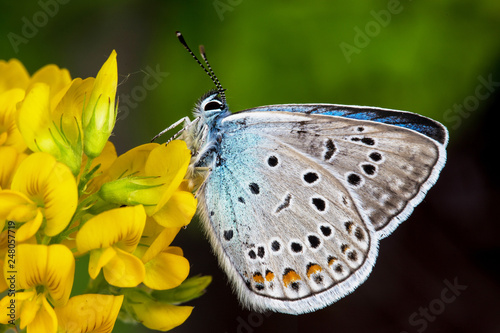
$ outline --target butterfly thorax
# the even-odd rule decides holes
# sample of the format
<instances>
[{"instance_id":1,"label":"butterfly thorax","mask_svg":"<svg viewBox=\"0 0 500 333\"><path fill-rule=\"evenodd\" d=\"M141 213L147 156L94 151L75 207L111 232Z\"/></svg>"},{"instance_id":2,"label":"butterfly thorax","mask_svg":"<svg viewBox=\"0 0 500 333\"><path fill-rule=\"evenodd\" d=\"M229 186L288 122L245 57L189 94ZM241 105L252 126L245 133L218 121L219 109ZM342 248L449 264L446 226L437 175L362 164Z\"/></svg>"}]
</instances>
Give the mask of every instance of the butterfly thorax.
<instances>
[{"instance_id":1,"label":"butterfly thorax","mask_svg":"<svg viewBox=\"0 0 500 333\"><path fill-rule=\"evenodd\" d=\"M210 91L201 98L196 105L193 112L195 119L181 137L187 144L191 151L192 156L188 170L187 178L193 180L195 189L202 184L211 169L217 158L216 152L220 143L220 130L219 128L221 120L230 114L226 105L219 97L217 91Z\"/></svg>"}]
</instances>

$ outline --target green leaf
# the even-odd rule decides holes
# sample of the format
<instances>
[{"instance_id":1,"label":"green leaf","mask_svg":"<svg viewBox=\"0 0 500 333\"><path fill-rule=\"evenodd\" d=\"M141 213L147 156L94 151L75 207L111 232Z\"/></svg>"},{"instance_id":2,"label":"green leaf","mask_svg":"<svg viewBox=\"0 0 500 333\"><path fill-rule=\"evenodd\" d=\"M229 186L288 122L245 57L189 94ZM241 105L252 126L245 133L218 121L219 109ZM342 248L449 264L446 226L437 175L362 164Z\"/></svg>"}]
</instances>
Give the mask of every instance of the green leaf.
<instances>
[{"instance_id":1,"label":"green leaf","mask_svg":"<svg viewBox=\"0 0 500 333\"><path fill-rule=\"evenodd\" d=\"M152 292L151 296L160 301L169 303L174 304L183 303L202 296L205 292L206 287L210 284L212 280L212 276L197 276L186 279L182 284L175 288L167 290L155 291Z\"/></svg>"}]
</instances>

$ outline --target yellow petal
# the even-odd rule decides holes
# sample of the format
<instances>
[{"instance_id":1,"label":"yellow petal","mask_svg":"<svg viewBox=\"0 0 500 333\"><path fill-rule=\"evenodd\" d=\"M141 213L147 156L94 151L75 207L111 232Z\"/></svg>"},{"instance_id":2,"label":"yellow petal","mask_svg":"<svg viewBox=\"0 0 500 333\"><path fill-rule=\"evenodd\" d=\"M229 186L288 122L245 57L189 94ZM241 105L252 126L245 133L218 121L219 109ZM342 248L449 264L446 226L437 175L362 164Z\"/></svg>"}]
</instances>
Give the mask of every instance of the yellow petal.
<instances>
[{"instance_id":1,"label":"yellow petal","mask_svg":"<svg viewBox=\"0 0 500 333\"><path fill-rule=\"evenodd\" d=\"M163 252L174 254L179 256L183 256L184 254L182 248L175 246L170 246Z\"/></svg>"},{"instance_id":2,"label":"yellow petal","mask_svg":"<svg viewBox=\"0 0 500 333\"><path fill-rule=\"evenodd\" d=\"M197 200L192 193L184 191L175 191L166 204L152 216L157 222L159 224L166 227L181 227L189 224L196 211L197 204Z\"/></svg>"},{"instance_id":3,"label":"yellow petal","mask_svg":"<svg viewBox=\"0 0 500 333\"><path fill-rule=\"evenodd\" d=\"M142 205L137 206L123 207L103 212L87 221L81 228L77 235L76 240L78 251L82 253L95 249L108 247L114 245L128 252L133 252L138 244L145 225L146 216Z\"/></svg>"},{"instance_id":4,"label":"yellow petal","mask_svg":"<svg viewBox=\"0 0 500 333\"><path fill-rule=\"evenodd\" d=\"M30 91L25 98L17 112L16 124L26 143L32 151L43 151L52 153L58 156L59 150L52 134L60 138L56 130L51 133L52 122L50 108L50 88L47 84L37 83Z\"/></svg>"},{"instance_id":5,"label":"yellow petal","mask_svg":"<svg viewBox=\"0 0 500 333\"><path fill-rule=\"evenodd\" d=\"M19 319L21 315L21 310L25 301L33 299L36 295L36 292L32 291L28 292L17 292L14 294L8 294L0 300L0 309L6 309L6 311L0 312L0 324L8 324L9 321Z\"/></svg>"},{"instance_id":6,"label":"yellow petal","mask_svg":"<svg viewBox=\"0 0 500 333\"><path fill-rule=\"evenodd\" d=\"M147 217L146 221L146 225L142 235L140 243L144 245L151 245L153 242L158 236L165 228L157 223L153 218L149 217ZM175 237L176 233L172 236Z\"/></svg>"},{"instance_id":7,"label":"yellow petal","mask_svg":"<svg viewBox=\"0 0 500 333\"><path fill-rule=\"evenodd\" d=\"M19 311L17 311L19 304L16 304L16 300L14 296L5 295L0 301L0 309L4 309L0 314L0 324L6 325L9 321L13 320L14 322L19 316Z\"/></svg>"},{"instance_id":8,"label":"yellow petal","mask_svg":"<svg viewBox=\"0 0 500 333\"><path fill-rule=\"evenodd\" d=\"M75 268L75 261L72 253L65 245L55 244L48 246L46 275L45 282L45 287L49 292L49 297L53 305L63 305L68 301L73 284Z\"/></svg>"},{"instance_id":9,"label":"yellow petal","mask_svg":"<svg viewBox=\"0 0 500 333\"><path fill-rule=\"evenodd\" d=\"M39 229L43 221L43 215L40 210L41 209L37 209L37 214L34 219L25 223L21 226L19 228L16 233L16 241L19 242L23 242L35 235L35 234Z\"/></svg>"},{"instance_id":10,"label":"yellow petal","mask_svg":"<svg viewBox=\"0 0 500 333\"><path fill-rule=\"evenodd\" d=\"M125 288L128 287L134 287L143 282L145 274L145 270L143 262L133 255L120 249L116 249L116 255L103 267L104 276L107 282L112 285Z\"/></svg>"},{"instance_id":11,"label":"yellow petal","mask_svg":"<svg viewBox=\"0 0 500 333\"><path fill-rule=\"evenodd\" d=\"M44 83L50 87L50 99L71 82L71 77L67 69L60 69L58 66L50 64L43 67L33 74L32 78L31 78L29 87L25 90L30 91L34 86L40 83Z\"/></svg>"},{"instance_id":12,"label":"yellow petal","mask_svg":"<svg viewBox=\"0 0 500 333\"><path fill-rule=\"evenodd\" d=\"M116 250L112 247L108 247L103 249L98 249L92 250L90 254L89 267L89 275L92 279L96 278L102 268L116 255Z\"/></svg>"},{"instance_id":13,"label":"yellow petal","mask_svg":"<svg viewBox=\"0 0 500 333\"><path fill-rule=\"evenodd\" d=\"M11 293L13 294L6 294L0 301L0 307L3 311L0 314L0 324L6 325L12 320L18 320L20 313L19 309L20 309L21 302L18 301L18 297L20 293L15 293L17 294Z\"/></svg>"},{"instance_id":14,"label":"yellow petal","mask_svg":"<svg viewBox=\"0 0 500 333\"><path fill-rule=\"evenodd\" d=\"M149 261L159 253L165 251L169 246L181 228L164 228L156 237L149 247L146 252L142 257L142 261L145 263Z\"/></svg>"},{"instance_id":15,"label":"yellow petal","mask_svg":"<svg viewBox=\"0 0 500 333\"><path fill-rule=\"evenodd\" d=\"M25 90L27 88L29 81L29 74L22 63L16 59L12 59L7 62L3 60L0 60L0 93L7 90L18 88Z\"/></svg>"},{"instance_id":16,"label":"yellow petal","mask_svg":"<svg viewBox=\"0 0 500 333\"><path fill-rule=\"evenodd\" d=\"M160 145L156 143L148 143L136 147L119 156L109 168L107 174L109 180L115 180L121 177L130 176L130 175L145 176L144 169L147 160L149 155L153 149Z\"/></svg>"},{"instance_id":17,"label":"yellow petal","mask_svg":"<svg viewBox=\"0 0 500 333\"><path fill-rule=\"evenodd\" d=\"M84 150L86 155L93 158L100 154L114 127L116 119L116 112L115 103L117 83L117 69L116 52L113 50L110 56L101 69L96 77L92 91L86 105L83 110L82 118L84 134Z\"/></svg>"},{"instance_id":18,"label":"yellow petal","mask_svg":"<svg viewBox=\"0 0 500 333\"><path fill-rule=\"evenodd\" d=\"M16 254L16 263L17 267L16 286L19 289L30 289L39 286L43 286L49 293L51 300L54 304L63 304L68 300L71 290L73 282L75 265L73 256L70 250L65 246L58 244L48 246L44 245L18 244ZM4 266L4 275L8 275L8 269Z\"/></svg>"},{"instance_id":19,"label":"yellow petal","mask_svg":"<svg viewBox=\"0 0 500 333\"><path fill-rule=\"evenodd\" d=\"M185 175L190 162L191 154L184 141L179 140L175 140L166 145L161 145L152 150L149 156L145 166L146 175L155 176L161 176L161 180L165 185L162 196L155 208L150 212L148 212L150 216L162 208L170 198L181 183Z\"/></svg>"},{"instance_id":20,"label":"yellow petal","mask_svg":"<svg viewBox=\"0 0 500 333\"><path fill-rule=\"evenodd\" d=\"M26 148L26 144L17 127L16 122L16 104L24 99L25 93L23 89L11 89L0 94L0 145L11 146L19 152L23 152Z\"/></svg>"},{"instance_id":21,"label":"yellow petal","mask_svg":"<svg viewBox=\"0 0 500 333\"><path fill-rule=\"evenodd\" d=\"M51 111L50 100L51 89L47 84L41 83L37 83L32 88L18 109L16 123L27 145L33 151L40 151L49 153L54 156L57 160L62 162L69 166L75 175L80 170L82 150L82 132L78 115L79 111L64 110L65 114L63 115L61 110L54 113ZM66 106L75 108L83 106L83 101L80 101L80 105L73 105L71 99L79 90L81 81L76 80L74 85L72 84L67 92L70 96L61 100L63 107Z\"/></svg>"},{"instance_id":22,"label":"yellow petal","mask_svg":"<svg viewBox=\"0 0 500 333\"><path fill-rule=\"evenodd\" d=\"M42 297L44 298L43 294L38 295L36 292L33 292L32 297L31 297L23 302L23 306L20 309L20 327L23 329L34 320L38 312L42 306Z\"/></svg>"},{"instance_id":23,"label":"yellow petal","mask_svg":"<svg viewBox=\"0 0 500 333\"><path fill-rule=\"evenodd\" d=\"M95 177L89 182L85 191L89 194L95 193L101 187L104 182L109 181L109 177L107 175L107 171L117 158L116 150L112 142L108 141L100 155L93 159L90 166L89 170L91 170L98 166L100 166L94 175ZM86 155L83 155L83 157L80 175L81 176L87 161Z\"/></svg>"},{"instance_id":24,"label":"yellow petal","mask_svg":"<svg viewBox=\"0 0 500 333\"><path fill-rule=\"evenodd\" d=\"M0 257L0 267L3 269L0 269L0 293L2 293L9 288L10 282L10 280L8 284L6 281L6 278L10 278L8 277L10 276L4 277L3 268L5 262L4 258ZM0 313L0 323L2 323L1 321L1 317L2 315ZM2 307L0 308L4 308L6 307ZM2 234L0 237L3 236ZM1 302L0 305L1 307Z\"/></svg>"},{"instance_id":25,"label":"yellow petal","mask_svg":"<svg viewBox=\"0 0 500 333\"><path fill-rule=\"evenodd\" d=\"M107 111L107 106L105 110L99 109L100 105L98 104L105 104L108 98L112 97L113 104L115 99L117 84L117 63L116 59L117 55L115 50L113 50L109 57L100 70L97 75L94 84L91 94L86 102L86 106L84 111L83 118L84 127L88 126L95 111ZM96 121L101 122L104 120L105 116L100 114Z\"/></svg>"},{"instance_id":26,"label":"yellow petal","mask_svg":"<svg viewBox=\"0 0 500 333\"><path fill-rule=\"evenodd\" d=\"M78 197L76 182L70 169L65 165L56 161L54 157L46 153L34 153L30 155L20 164L12 181L12 189L23 193L40 206L45 208L44 213L46 220L46 225L44 229L45 234L49 236L53 236L58 234L65 229L72 217L77 207Z\"/></svg>"},{"instance_id":27,"label":"yellow petal","mask_svg":"<svg viewBox=\"0 0 500 333\"><path fill-rule=\"evenodd\" d=\"M193 307L187 306L177 306L165 303L150 301L145 301L132 304L130 305L139 321L145 326L153 330L166 331L170 330L180 325L188 318L192 311Z\"/></svg>"},{"instance_id":28,"label":"yellow petal","mask_svg":"<svg viewBox=\"0 0 500 333\"><path fill-rule=\"evenodd\" d=\"M90 77L83 80L79 77L74 79L62 89L57 92L51 100L51 108L57 116L58 115L68 112L74 114L74 116L80 119L82 114L85 99L88 99L94 84L95 78Z\"/></svg>"},{"instance_id":29,"label":"yellow petal","mask_svg":"<svg viewBox=\"0 0 500 333\"><path fill-rule=\"evenodd\" d=\"M123 301L124 295L116 296L92 294L85 294L72 297L64 307L57 307L54 309L56 313L60 332L71 333L84 333L88 332L103 333L110 333L113 329L117 317Z\"/></svg>"},{"instance_id":30,"label":"yellow petal","mask_svg":"<svg viewBox=\"0 0 500 333\"><path fill-rule=\"evenodd\" d=\"M38 297L41 298L41 305L38 310L34 318L27 326L27 332L53 333L57 333L57 319L56 314L54 310L43 295L39 295Z\"/></svg>"},{"instance_id":31,"label":"yellow petal","mask_svg":"<svg viewBox=\"0 0 500 333\"><path fill-rule=\"evenodd\" d=\"M0 149L0 161L2 161L0 164L0 189L9 189L11 185L12 178L17 167L20 163L27 155L25 154L19 154L14 147L2 146Z\"/></svg>"},{"instance_id":32,"label":"yellow petal","mask_svg":"<svg viewBox=\"0 0 500 333\"><path fill-rule=\"evenodd\" d=\"M0 193L0 226L3 230L4 223L7 221L12 221L20 223L32 221L36 217L38 213L38 209L35 203L32 201L22 193L16 191L8 190L2 190Z\"/></svg>"},{"instance_id":33,"label":"yellow petal","mask_svg":"<svg viewBox=\"0 0 500 333\"><path fill-rule=\"evenodd\" d=\"M89 97L94 82L94 78L88 78L84 80L76 77L68 86L68 90L62 90L59 94L63 96L57 96L53 99L61 99L52 101L56 103L52 117L58 124L60 119L62 119L62 127L65 134L69 137L70 141L75 141L77 136L82 133L81 122L82 112L85 99Z\"/></svg>"},{"instance_id":34,"label":"yellow petal","mask_svg":"<svg viewBox=\"0 0 500 333\"><path fill-rule=\"evenodd\" d=\"M173 254L163 252L158 254L152 259L145 264L146 272L144 280L144 284L150 288L157 290L171 289L181 284L187 277L189 273L190 267L188 260L184 257Z\"/></svg>"}]
</instances>

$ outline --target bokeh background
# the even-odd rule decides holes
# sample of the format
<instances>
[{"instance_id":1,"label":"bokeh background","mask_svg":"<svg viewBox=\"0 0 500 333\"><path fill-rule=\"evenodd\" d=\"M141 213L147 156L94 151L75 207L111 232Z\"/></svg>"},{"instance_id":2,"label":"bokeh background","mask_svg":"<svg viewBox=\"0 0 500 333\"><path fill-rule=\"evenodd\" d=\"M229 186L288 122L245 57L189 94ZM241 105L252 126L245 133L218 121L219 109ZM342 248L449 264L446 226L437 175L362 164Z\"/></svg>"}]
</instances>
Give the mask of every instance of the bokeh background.
<instances>
[{"instance_id":1,"label":"bokeh background","mask_svg":"<svg viewBox=\"0 0 500 333\"><path fill-rule=\"evenodd\" d=\"M241 309L195 219L175 240L175 244L182 247L191 264L191 274L213 275L213 282L200 299L190 302L195 308L190 318L173 332L487 332L500 332L499 167L498 163L500 83L500 2L496 0L471 0L413 1L409 0L345 1L271 1L255 0L164 1L120 1L41 0L39 1L0 1L0 59L20 58L31 74L46 64L53 63L69 69L73 77L95 76L113 48L118 52L120 115L112 140L120 153L149 141L154 135L181 117L189 115L196 100L214 85L176 40L175 31L180 30L196 53L198 44L204 44L213 68L227 91L228 104L233 111L267 104L315 102L366 105L413 111L440 121L450 129L449 157L440 179L411 217L389 237L381 241L379 257L370 278L351 295L322 310L307 315L258 314ZM113 332L148 332L141 326L133 327L117 324Z\"/></svg>"}]
</instances>

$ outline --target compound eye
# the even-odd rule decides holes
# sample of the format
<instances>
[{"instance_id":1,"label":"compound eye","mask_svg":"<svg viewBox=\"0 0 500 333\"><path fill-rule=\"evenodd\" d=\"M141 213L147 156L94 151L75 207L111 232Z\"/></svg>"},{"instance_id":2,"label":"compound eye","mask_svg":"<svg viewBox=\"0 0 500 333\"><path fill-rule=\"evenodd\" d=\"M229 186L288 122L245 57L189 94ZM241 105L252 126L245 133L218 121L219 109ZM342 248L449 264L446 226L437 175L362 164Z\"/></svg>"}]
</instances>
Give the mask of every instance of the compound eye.
<instances>
[{"instance_id":1,"label":"compound eye","mask_svg":"<svg viewBox=\"0 0 500 333\"><path fill-rule=\"evenodd\" d=\"M204 111L209 111L218 110L222 109L222 104L221 102L216 100L213 100L209 102L204 106Z\"/></svg>"}]
</instances>

